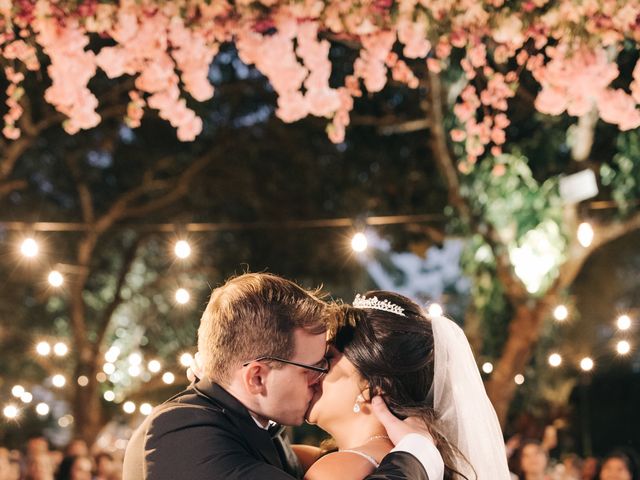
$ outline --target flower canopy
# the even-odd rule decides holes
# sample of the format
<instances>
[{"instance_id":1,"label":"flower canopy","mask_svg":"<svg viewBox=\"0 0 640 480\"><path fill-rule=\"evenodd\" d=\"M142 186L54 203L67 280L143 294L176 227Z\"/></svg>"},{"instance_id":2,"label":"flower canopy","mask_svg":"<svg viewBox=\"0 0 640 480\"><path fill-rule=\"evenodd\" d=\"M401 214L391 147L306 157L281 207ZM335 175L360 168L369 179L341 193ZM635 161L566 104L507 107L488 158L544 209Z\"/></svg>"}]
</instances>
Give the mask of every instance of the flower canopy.
<instances>
[{"instance_id":1,"label":"flower canopy","mask_svg":"<svg viewBox=\"0 0 640 480\"><path fill-rule=\"evenodd\" d=\"M222 43L235 42L240 58L266 75L277 95L277 116L289 123L311 115L328 118L328 135L335 142L343 141L355 97L382 90L390 79L416 88L427 70L433 73L459 65L466 78L453 110L460 125L450 133L454 141L464 142L467 155L472 162L486 151L499 152L509 123L509 102L525 72L540 85L534 107L544 114L581 116L596 109L602 119L624 130L640 127L640 62L633 69L632 80L621 81L617 58L622 49L640 43L640 0L358 0L190 0L124 0L120 2L92 0L0 0L0 56L8 83L3 134L10 139L18 138L23 79L46 69L50 83L44 99L67 117L64 127L70 134L96 126L101 120L97 112L99 101L87 85L100 68L110 79L129 75L135 78L126 120L131 127L138 126L146 108L154 109L176 128L180 140L191 141L202 131L202 121L187 104L187 98L202 102L213 97L215 90L209 79L209 68ZM350 73L336 84L329 55L331 42L345 42L359 50Z\"/></svg>"}]
</instances>

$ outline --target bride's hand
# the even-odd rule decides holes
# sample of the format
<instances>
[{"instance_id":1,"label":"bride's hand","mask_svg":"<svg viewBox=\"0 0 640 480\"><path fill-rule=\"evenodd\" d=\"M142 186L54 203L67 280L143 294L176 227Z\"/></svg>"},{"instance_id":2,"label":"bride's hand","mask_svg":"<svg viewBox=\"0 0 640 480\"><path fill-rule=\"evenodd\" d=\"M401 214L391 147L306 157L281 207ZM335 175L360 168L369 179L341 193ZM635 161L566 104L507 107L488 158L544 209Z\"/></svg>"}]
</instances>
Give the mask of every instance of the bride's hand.
<instances>
[{"instance_id":1,"label":"bride's hand","mask_svg":"<svg viewBox=\"0 0 640 480\"><path fill-rule=\"evenodd\" d=\"M406 436L414 433L419 434L425 437L430 441L435 444L435 443L426 425L419 419L415 417L409 417L404 420L398 418L390 412L382 398L376 395L371 402L373 411L379 421L383 424L392 443L396 445Z\"/></svg>"},{"instance_id":2,"label":"bride's hand","mask_svg":"<svg viewBox=\"0 0 640 480\"><path fill-rule=\"evenodd\" d=\"M186 372L188 380L192 383L196 382L204 376L204 373L201 366L200 355L199 351L194 355L194 359L189 367L188 367Z\"/></svg>"}]
</instances>

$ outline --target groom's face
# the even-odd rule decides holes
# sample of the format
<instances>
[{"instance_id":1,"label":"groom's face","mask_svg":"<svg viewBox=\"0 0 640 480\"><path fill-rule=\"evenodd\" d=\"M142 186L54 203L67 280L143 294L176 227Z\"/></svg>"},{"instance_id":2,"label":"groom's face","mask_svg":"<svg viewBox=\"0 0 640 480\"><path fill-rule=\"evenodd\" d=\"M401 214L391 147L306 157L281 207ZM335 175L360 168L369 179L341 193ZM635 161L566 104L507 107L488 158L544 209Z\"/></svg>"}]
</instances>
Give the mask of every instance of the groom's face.
<instances>
[{"instance_id":1,"label":"groom's face","mask_svg":"<svg viewBox=\"0 0 640 480\"><path fill-rule=\"evenodd\" d=\"M281 368L271 369L267 378L267 392L266 401L262 409L266 417L282 425L299 425L303 422L316 388L319 378L317 372L293 365L287 364L281 364ZM302 364L317 366L323 364L326 348L326 334L315 335L307 332L302 329L297 329L294 333L294 354L289 360Z\"/></svg>"}]
</instances>

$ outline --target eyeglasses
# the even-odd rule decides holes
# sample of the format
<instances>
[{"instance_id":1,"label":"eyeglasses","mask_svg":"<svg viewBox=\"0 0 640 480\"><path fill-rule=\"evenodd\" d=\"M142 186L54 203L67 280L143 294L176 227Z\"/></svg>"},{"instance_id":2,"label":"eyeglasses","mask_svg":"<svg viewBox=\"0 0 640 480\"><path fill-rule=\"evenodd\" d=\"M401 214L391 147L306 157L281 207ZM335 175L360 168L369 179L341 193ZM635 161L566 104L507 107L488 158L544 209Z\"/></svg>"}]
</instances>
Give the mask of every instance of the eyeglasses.
<instances>
[{"instance_id":1,"label":"eyeglasses","mask_svg":"<svg viewBox=\"0 0 640 480\"><path fill-rule=\"evenodd\" d=\"M308 374L309 383L315 383L328 373L329 369L329 360L324 356L318 365L310 365L270 356L262 356L243 364L243 368L253 362L268 361L275 361L296 366L308 370L307 374Z\"/></svg>"}]
</instances>

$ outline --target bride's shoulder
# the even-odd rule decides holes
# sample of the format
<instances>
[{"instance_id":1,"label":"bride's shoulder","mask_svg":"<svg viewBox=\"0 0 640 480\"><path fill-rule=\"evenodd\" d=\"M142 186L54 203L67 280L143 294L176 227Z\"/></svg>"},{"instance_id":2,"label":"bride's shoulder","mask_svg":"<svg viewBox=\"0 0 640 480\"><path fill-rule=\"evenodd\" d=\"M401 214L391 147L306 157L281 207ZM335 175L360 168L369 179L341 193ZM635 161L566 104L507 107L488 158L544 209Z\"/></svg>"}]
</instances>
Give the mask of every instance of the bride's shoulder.
<instances>
[{"instance_id":1,"label":"bride's shoulder","mask_svg":"<svg viewBox=\"0 0 640 480\"><path fill-rule=\"evenodd\" d=\"M369 460L359 455L349 452L343 452L337 451L326 455L322 457L311 466L304 476L304 480L325 480L330 477L333 480L361 480L374 471L375 467Z\"/></svg>"}]
</instances>

